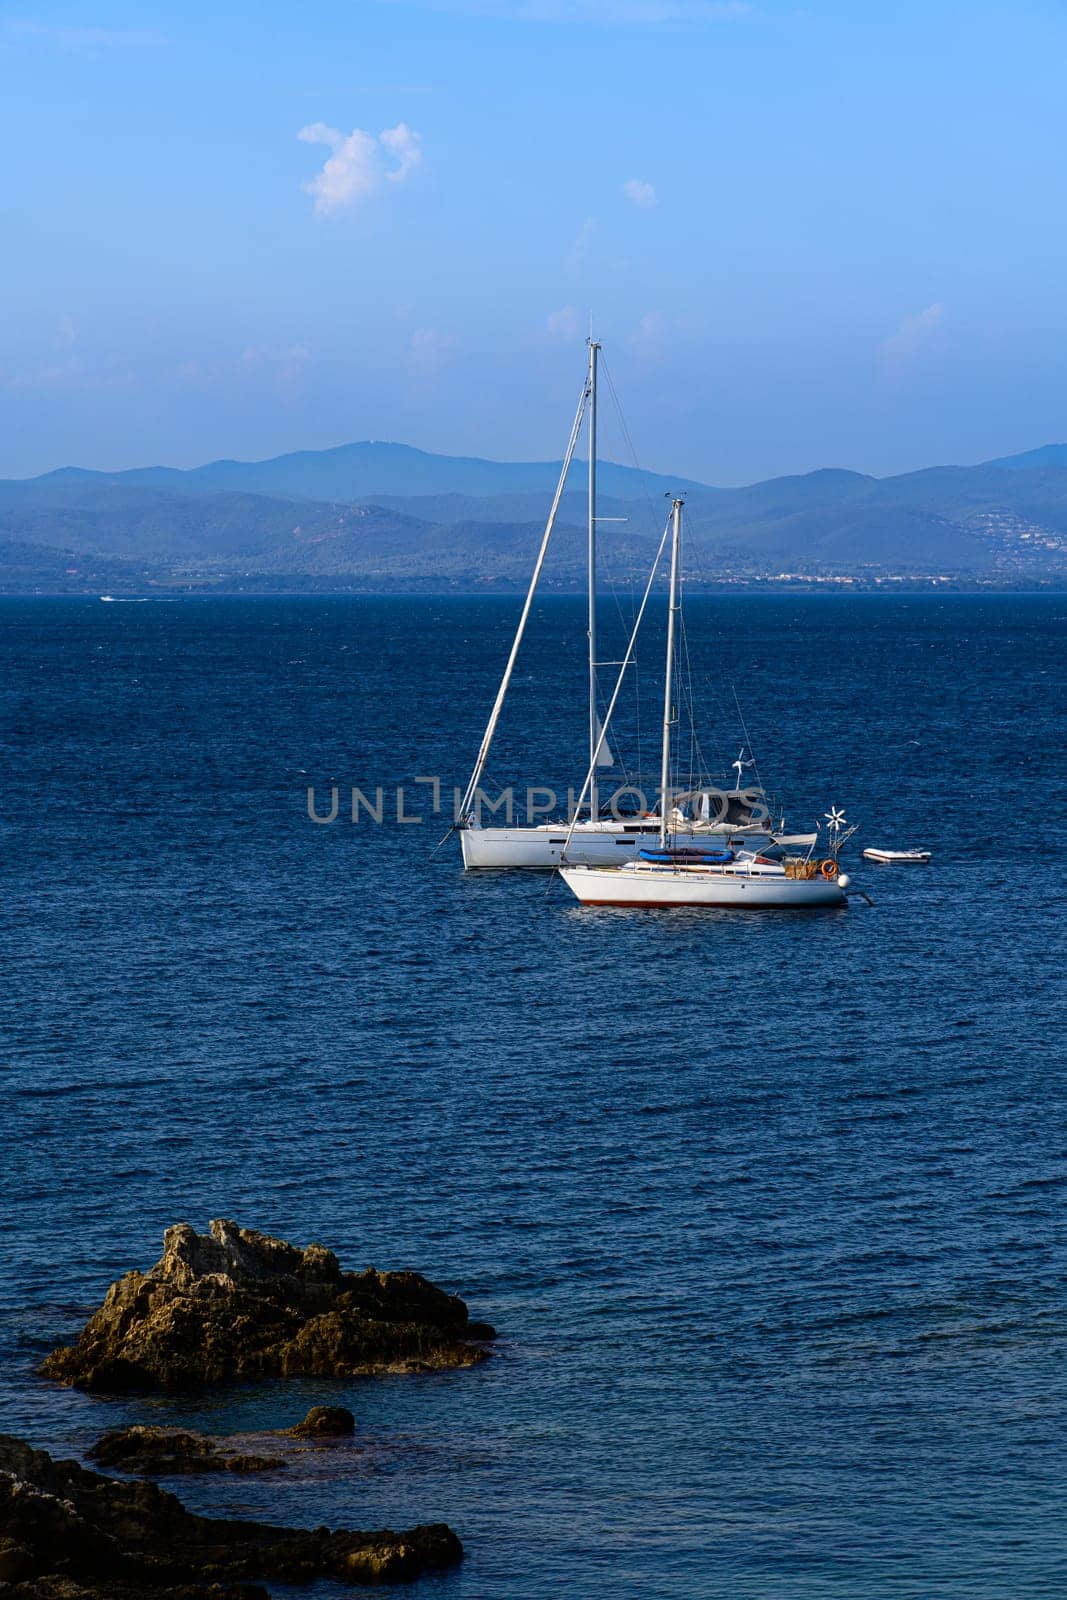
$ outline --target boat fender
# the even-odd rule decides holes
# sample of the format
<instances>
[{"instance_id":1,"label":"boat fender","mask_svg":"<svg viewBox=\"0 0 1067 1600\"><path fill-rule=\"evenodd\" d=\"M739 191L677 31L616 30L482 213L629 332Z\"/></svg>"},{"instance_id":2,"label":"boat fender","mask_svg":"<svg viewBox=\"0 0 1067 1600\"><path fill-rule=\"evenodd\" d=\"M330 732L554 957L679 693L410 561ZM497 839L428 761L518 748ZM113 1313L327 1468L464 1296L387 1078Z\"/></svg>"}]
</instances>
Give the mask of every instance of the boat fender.
<instances>
[{"instance_id":1,"label":"boat fender","mask_svg":"<svg viewBox=\"0 0 1067 1600\"><path fill-rule=\"evenodd\" d=\"M829 881L834 879L838 873L838 866L836 861L830 858L826 858L821 864L820 870L824 878Z\"/></svg>"}]
</instances>

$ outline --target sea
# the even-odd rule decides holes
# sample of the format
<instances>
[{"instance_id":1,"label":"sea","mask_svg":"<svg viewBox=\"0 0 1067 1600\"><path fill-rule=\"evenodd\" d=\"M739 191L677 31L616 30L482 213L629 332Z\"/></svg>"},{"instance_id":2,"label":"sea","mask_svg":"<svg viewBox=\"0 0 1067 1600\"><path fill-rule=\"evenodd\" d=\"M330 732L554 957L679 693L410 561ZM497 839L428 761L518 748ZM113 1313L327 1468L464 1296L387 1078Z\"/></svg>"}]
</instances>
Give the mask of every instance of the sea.
<instances>
[{"instance_id":1,"label":"sea","mask_svg":"<svg viewBox=\"0 0 1067 1600\"><path fill-rule=\"evenodd\" d=\"M799 830L839 805L859 830L841 856L858 893L846 909L803 913L584 909L550 876L463 873L449 815L452 787L467 781L520 607L507 597L18 599L0 601L0 1035L0 1428L79 1458L105 1428L137 1420L233 1431L287 1427L317 1402L351 1406L357 1436L263 1478L188 1478L171 1484L195 1510L311 1526L383 1527L447 1520L465 1542L463 1567L420 1584L428 1600L1010 1600L1067 1594L1067 1078L1064 1063L1064 699L1067 596L779 594L688 599L682 699L712 774L748 759ZM34 1374L46 1351L73 1337L112 1279L157 1260L166 1226L218 1218L335 1250L346 1267L417 1268L499 1329L496 1353L472 1371L356 1381L265 1383L183 1397L108 1399L57 1388ZM583 603L551 596L536 605L485 786L581 785L584 768ZM657 615L616 731L614 776L656 772L662 688ZM929 867L880 868L861 861L862 846L930 848ZM604 657L618 660L633 599L615 599L603 627ZM382 821L351 817L351 788L382 798Z\"/></svg>"}]
</instances>

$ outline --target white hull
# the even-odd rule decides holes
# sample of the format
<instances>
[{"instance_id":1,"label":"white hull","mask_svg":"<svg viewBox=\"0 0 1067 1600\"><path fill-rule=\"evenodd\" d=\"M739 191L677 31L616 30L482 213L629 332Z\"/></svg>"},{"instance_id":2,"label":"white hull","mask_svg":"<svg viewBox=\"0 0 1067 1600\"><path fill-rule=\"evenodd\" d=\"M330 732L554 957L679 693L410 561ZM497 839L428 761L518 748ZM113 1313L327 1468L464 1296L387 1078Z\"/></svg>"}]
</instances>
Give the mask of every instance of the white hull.
<instances>
[{"instance_id":1,"label":"white hull","mask_svg":"<svg viewBox=\"0 0 1067 1600\"><path fill-rule=\"evenodd\" d=\"M818 877L810 879L787 878L781 868L739 865L722 867L662 866L644 862L618 870L568 866L561 869L561 878L584 905L647 907L723 906L751 909L780 909L847 905L844 887L835 880Z\"/></svg>"},{"instance_id":2,"label":"white hull","mask_svg":"<svg viewBox=\"0 0 1067 1600\"><path fill-rule=\"evenodd\" d=\"M902 851L893 851L874 848L865 848L862 853L865 859L882 864L927 864L931 859L931 852L922 850Z\"/></svg>"},{"instance_id":3,"label":"white hull","mask_svg":"<svg viewBox=\"0 0 1067 1600\"><path fill-rule=\"evenodd\" d=\"M466 827L460 830L464 867L468 870L505 869L552 870L561 866L568 825L550 824L533 827ZM642 823L606 821L581 825L575 829L566 854L569 863L596 866L616 866L633 860L641 848L659 842L659 820L651 819ZM758 852L780 842L795 850L807 850L814 843L816 835L769 835L765 830L727 829L719 831L706 828L672 830L671 841L677 847L742 847Z\"/></svg>"}]
</instances>

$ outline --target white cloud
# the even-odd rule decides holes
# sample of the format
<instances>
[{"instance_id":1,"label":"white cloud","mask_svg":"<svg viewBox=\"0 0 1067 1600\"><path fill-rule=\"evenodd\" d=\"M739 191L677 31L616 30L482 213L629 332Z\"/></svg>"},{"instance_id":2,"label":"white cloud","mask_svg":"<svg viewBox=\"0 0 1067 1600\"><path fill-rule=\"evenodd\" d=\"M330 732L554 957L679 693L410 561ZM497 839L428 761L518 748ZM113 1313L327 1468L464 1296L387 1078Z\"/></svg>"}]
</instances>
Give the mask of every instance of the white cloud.
<instances>
[{"instance_id":1,"label":"white cloud","mask_svg":"<svg viewBox=\"0 0 1067 1600\"><path fill-rule=\"evenodd\" d=\"M578 312L576 307L568 305L550 313L546 320L547 331L550 335L567 338L576 338L580 329Z\"/></svg>"},{"instance_id":2,"label":"white cloud","mask_svg":"<svg viewBox=\"0 0 1067 1600\"><path fill-rule=\"evenodd\" d=\"M401 122L395 128L384 130L380 136L380 143L396 157L399 163L397 167L386 174L389 180L396 182L402 181L421 160L421 138L406 124Z\"/></svg>"},{"instance_id":3,"label":"white cloud","mask_svg":"<svg viewBox=\"0 0 1067 1600\"><path fill-rule=\"evenodd\" d=\"M420 377L430 378L436 375L449 358L457 343L455 335L438 329L424 328L415 330L410 337L407 355L408 367Z\"/></svg>"},{"instance_id":4,"label":"white cloud","mask_svg":"<svg viewBox=\"0 0 1067 1600\"><path fill-rule=\"evenodd\" d=\"M643 208L653 208L657 202L656 190L652 184L641 179L633 178L623 183L623 192L634 205Z\"/></svg>"},{"instance_id":5,"label":"white cloud","mask_svg":"<svg viewBox=\"0 0 1067 1600\"><path fill-rule=\"evenodd\" d=\"M899 370L914 361L930 343L943 318L944 304L936 301L920 312L904 317L895 332L881 343L880 350L883 360L891 369Z\"/></svg>"},{"instance_id":6,"label":"white cloud","mask_svg":"<svg viewBox=\"0 0 1067 1600\"><path fill-rule=\"evenodd\" d=\"M329 146L332 153L325 161L322 171L302 185L313 197L315 215L328 216L357 205L378 189L383 179L394 182L402 182L421 159L421 137L402 121L394 128L383 130L378 137L358 128L347 135L322 123L307 125L296 136L304 142Z\"/></svg>"}]
</instances>

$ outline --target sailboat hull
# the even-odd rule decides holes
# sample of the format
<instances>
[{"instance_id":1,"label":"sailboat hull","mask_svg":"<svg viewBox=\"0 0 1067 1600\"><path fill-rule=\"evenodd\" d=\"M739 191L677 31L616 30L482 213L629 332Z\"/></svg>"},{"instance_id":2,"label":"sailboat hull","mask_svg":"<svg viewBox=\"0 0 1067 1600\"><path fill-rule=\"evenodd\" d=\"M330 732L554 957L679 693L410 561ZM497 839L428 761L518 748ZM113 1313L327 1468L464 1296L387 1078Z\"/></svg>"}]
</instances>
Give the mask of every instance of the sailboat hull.
<instances>
[{"instance_id":1,"label":"sailboat hull","mask_svg":"<svg viewBox=\"0 0 1067 1600\"><path fill-rule=\"evenodd\" d=\"M534 827L468 827L460 830L464 867L468 870L552 870L561 866L568 825L553 824ZM634 859L642 847L659 838L659 821L651 818L646 825L608 821L576 828L567 849L567 862L593 866L616 866ZM671 840L678 847L742 846L758 852L781 844L804 851L814 843L815 835L773 836L764 831L740 829L719 831L706 828L698 830L672 829Z\"/></svg>"},{"instance_id":2,"label":"sailboat hull","mask_svg":"<svg viewBox=\"0 0 1067 1600\"><path fill-rule=\"evenodd\" d=\"M560 876L583 905L644 908L689 907L732 907L744 909L797 909L847 905L845 890L838 882L820 877L803 880L788 878L779 872L741 871L734 869L643 866L615 871L578 866L561 867Z\"/></svg>"}]
</instances>

